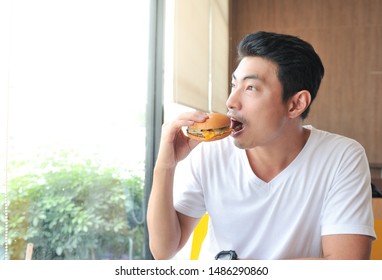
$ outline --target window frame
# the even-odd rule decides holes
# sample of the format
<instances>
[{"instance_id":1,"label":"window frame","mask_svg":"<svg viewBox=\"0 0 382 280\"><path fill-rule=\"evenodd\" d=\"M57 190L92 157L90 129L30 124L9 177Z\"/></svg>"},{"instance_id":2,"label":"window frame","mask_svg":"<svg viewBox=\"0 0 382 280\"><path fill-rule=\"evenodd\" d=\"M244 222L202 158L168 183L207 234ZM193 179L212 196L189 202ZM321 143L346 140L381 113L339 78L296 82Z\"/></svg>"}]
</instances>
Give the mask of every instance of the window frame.
<instances>
[{"instance_id":1,"label":"window frame","mask_svg":"<svg viewBox=\"0 0 382 280\"><path fill-rule=\"evenodd\" d=\"M151 0L150 6L151 8L150 15L151 23L150 21L149 50L149 60L153 63L149 66L148 83L148 91L146 113L146 144L145 175L145 185L144 189L145 205L144 209L147 210L148 200L151 190L153 178L153 171L156 159L158 153L161 133L161 129L163 122L163 95L163 77L164 55L164 20L165 0ZM153 259L149 246L149 239L147 227L147 223L145 223L145 250L144 255L145 259Z\"/></svg>"}]
</instances>

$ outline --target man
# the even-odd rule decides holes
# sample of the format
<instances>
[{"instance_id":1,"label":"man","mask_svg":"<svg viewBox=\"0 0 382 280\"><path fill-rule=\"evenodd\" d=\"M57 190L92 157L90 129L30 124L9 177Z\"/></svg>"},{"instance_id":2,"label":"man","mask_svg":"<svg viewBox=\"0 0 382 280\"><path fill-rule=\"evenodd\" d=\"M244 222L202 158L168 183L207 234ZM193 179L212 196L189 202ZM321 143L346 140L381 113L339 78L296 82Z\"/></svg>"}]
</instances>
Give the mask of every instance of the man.
<instances>
[{"instance_id":1,"label":"man","mask_svg":"<svg viewBox=\"0 0 382 280\"><path fill-rule=\"evenodd\" d=\"M375 237L371 204L370 172L364 149L354 140L303 125L303 120L307 117L311 104L315 98L325 70L319 57L310 44L294 36L265 32L258 32L246 36L238 46L239 64L232 76L232 90L226 103L234 132L229 137L218 141L202 144L185 136L182 132L182 127L191 125L195 122L202 122L208 117L203 112L188 112L181 115L174 121L163 125L160 148L154 172L154 176L147 217L151 251L155 259L167 259L173 257L184 245L203 214L208 213L210 217L208 235L200 256L213 259L219 252L229 250L217 256L244 259L292 259L296 258L351 259L370 259L371 243Z\"/></svg>"}]
</instances>

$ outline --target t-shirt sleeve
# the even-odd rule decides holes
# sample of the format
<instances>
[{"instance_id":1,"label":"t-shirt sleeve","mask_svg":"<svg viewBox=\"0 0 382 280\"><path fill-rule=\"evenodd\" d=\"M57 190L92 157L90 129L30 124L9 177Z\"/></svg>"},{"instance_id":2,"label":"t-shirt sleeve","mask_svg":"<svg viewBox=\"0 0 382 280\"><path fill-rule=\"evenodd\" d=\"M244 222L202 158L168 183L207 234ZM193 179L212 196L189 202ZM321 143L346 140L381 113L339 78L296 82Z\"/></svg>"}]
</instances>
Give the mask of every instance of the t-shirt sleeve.
<instances>
[{"instance_id":1,"label":"t-shirt sleeve","mask_svg":"<svg viewBox=\"0 0 382 280\"><path fill-rule=\"evenodd\" d=\"M188 216L199 218L203 216L206 212L202 184L200 177L201 160L202 154L201 148L202 144L201 144L195 148L187 158L179 163L175 171L174 184L174 206L177 211Z\"/></svg>"},{"instance_id":2,"label":"t-shirt sleeve","mask_svg":"<svg viewBox=\"0 0 382 280\"><path fill-rule=\"evenodd\" d=\"M336 171L336 175L332 185L324 201L321 223L322 229L321 235L342 234L355 234L368 235L375 238L373 213L372 212L372 207L370 174L368 162L365 152L362 146L355 141L342 152L340 163Z\"/></svg>"}]
</instances>

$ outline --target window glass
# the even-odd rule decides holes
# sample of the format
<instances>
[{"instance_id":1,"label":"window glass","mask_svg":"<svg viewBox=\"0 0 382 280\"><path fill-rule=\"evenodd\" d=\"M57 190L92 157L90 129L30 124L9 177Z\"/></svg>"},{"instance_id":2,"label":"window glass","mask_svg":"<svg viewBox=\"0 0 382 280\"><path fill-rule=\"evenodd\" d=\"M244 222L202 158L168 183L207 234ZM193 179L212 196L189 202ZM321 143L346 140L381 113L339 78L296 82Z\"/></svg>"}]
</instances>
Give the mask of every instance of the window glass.
<instances>
[{"instance_id":1,"label":"window glass","mask_svg":"<svg viewBox=\"0 0 382 280\"><path fill-rule=\"evenodd\" d=\"M146 131L145 124L145 114L147 98L149 21L149 0L135 1L111 0L65 0L11 0L0 3L0 36L4 43L0 48L0 56L4 62L0 67L0 112L0 165L1 169L0 196L0 259L25 259L27 244L33 245L32 259L142 259L144 255L144 230L145 214L143 200Z\"/></svg>"}]
</instances>

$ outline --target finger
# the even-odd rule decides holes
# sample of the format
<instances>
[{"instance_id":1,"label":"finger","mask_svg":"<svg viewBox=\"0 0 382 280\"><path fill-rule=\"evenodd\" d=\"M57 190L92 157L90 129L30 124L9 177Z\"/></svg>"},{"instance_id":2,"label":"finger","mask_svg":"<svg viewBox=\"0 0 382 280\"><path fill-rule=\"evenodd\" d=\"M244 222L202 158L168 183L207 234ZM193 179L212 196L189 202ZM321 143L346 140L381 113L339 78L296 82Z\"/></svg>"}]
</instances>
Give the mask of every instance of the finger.
<instances>
[{"instance_id":1,"label":"finger","mask_svg":"<svg viewBox=\"0 0 382 280\"><path fill-rule=\"evenodd\" d=\"M186 112L180 115L175 119L171 121L164 123L163 127L162 127L164 131L168 131L171 134L173 134L185 127L191 126L196 122L203 122L209 117L206 113L198 111L193 111L191 112Z\"/></svg>"},{"instance_id":2,"label":"finger","mask_svg":"<svg viewBox=\"0 0 382 280\"><path fill-rule=\"evenodd\" d=\"M203 122L208 118L208 114L204 112L198 111L193 111L191 112L187 112L180 115L177 119L179 120L183 120L188 122L188 126L193 124L195 122Z\"/></svg>"}]
</instances>

